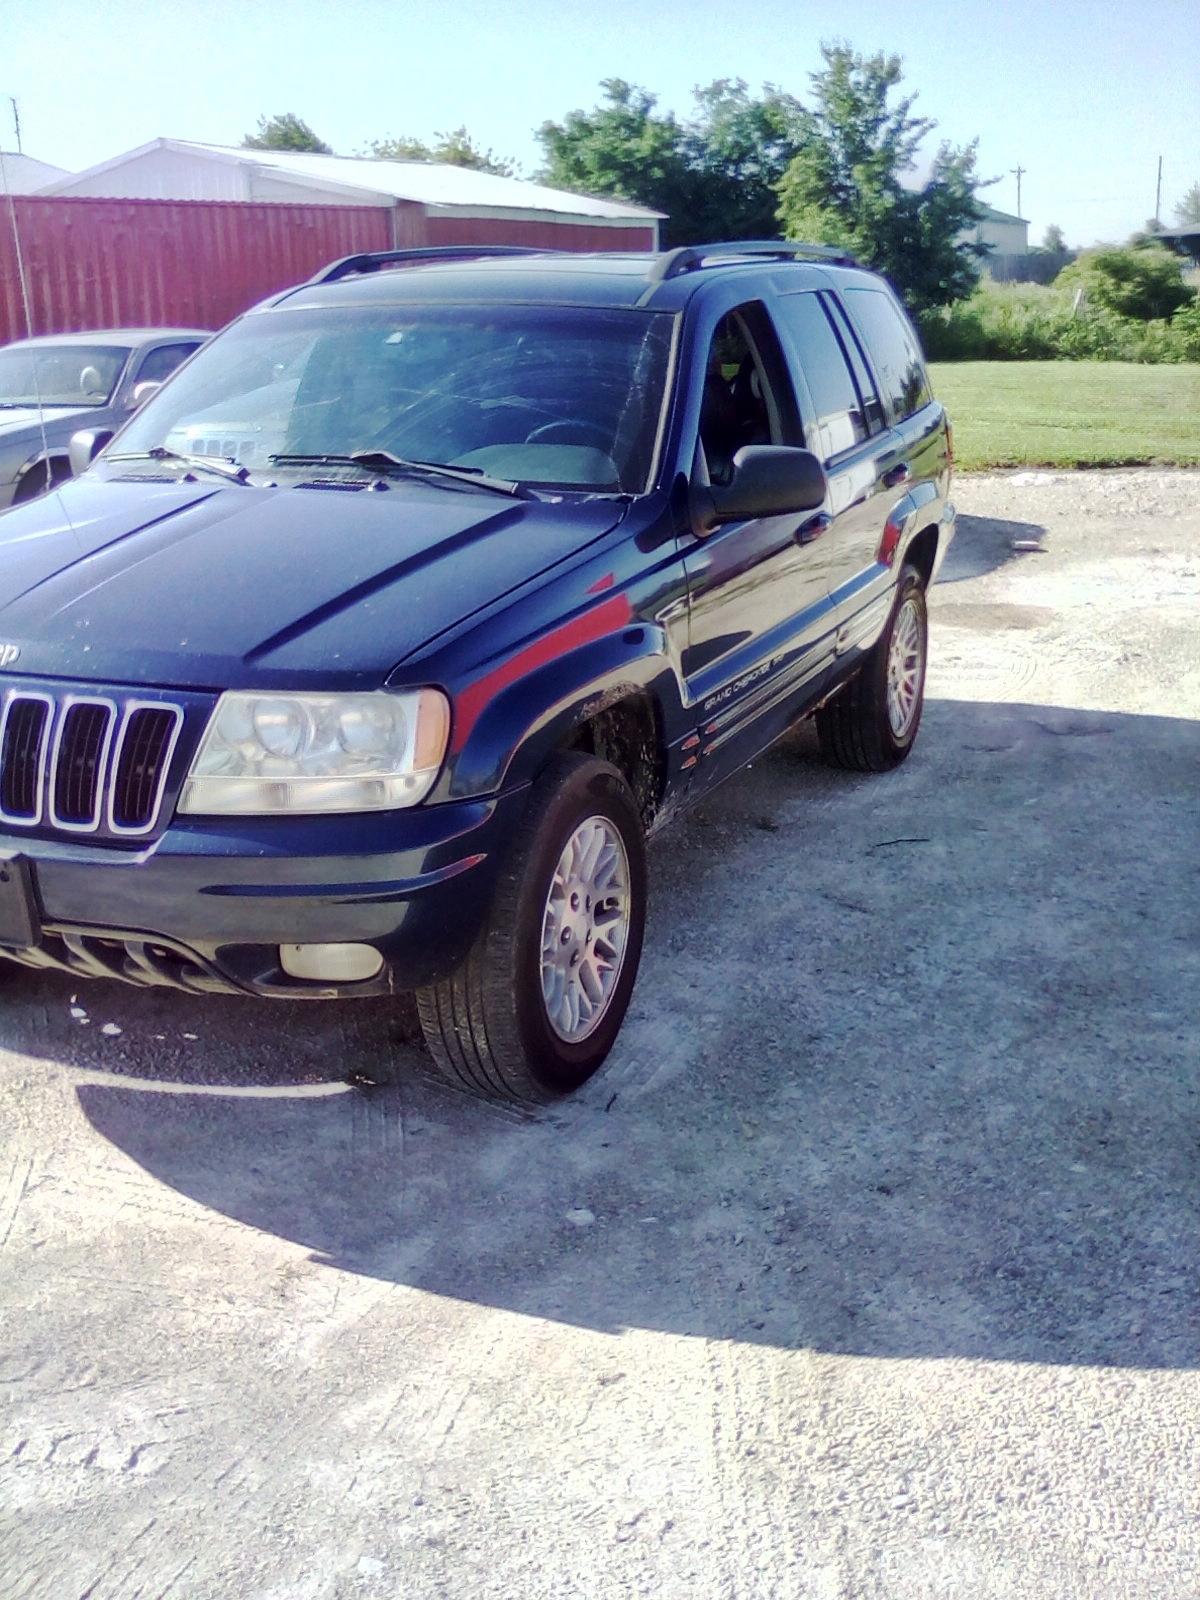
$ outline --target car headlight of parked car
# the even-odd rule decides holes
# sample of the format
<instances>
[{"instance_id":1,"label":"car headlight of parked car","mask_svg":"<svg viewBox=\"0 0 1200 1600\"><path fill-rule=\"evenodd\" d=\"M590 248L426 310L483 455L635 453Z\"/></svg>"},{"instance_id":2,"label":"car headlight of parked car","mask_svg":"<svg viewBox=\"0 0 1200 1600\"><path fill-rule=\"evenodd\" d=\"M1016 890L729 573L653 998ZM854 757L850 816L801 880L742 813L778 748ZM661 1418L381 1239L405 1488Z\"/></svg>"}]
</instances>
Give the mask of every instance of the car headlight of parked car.
<instances>
[{"instance_id":1,"label":"car headlight of parked car","mask_svg":"<svg viewBox=\"0 0 1200 1600\"><path fill-rule=\"evenodd\" d=\"M438 689L407 692L269 695L240 692L225 692L213 714L183 790L179 810L192 814L299 814L378 811L415 806L430 792L444 759L450 726L449 703Z\"/></svg>"}]
</instances>

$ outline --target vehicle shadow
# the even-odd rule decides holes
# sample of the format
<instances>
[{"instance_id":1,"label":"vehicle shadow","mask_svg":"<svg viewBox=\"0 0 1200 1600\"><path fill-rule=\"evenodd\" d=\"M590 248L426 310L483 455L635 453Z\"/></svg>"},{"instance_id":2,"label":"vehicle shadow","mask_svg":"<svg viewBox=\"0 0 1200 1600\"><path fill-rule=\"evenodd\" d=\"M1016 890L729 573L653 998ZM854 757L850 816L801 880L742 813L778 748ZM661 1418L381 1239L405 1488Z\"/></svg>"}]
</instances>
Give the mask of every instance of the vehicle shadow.
<instances>
[{"instance_id":1,"label":"vehicle shadow","mask_svg":"<svg viewBox=\"0 0 1200 1600\"><path fill-rule=\"evenodd\" d=\"M873 780L832 773L816 763L808 735L793 737L721 790L654 848L654 905L636 1002L611 1063L579 1096L530 1116L477 1104L430 1081L406 1007L273 1005L80 986L88 1024L70 1014L71 985L41 975L13 991L1 1024L6 1046L71 1064L80 1105L95 1130L164 1184L244 1226L303 1244L316 1262L458 1299L612 1332L632 1327L841 1353L1153 1367L1196 1365L1200 1332L1195 1274L1198 1050L1192 1002L1199 978L1194 803L1200 723L1052 707L931 700L919 750L899 772ZM396 1088L347 1088L347 1066L371 1069L387 1058L402 1068Z\"/></svg>"},{"instance_id":2,"label":"vehicle shadow","mask_svg":"<svg viewBox=\"0 0 1200 1600\"><path fill-rule=\"evenodd\" d=\"M1039 524L1005 519L984 517L960 513L957 518L955 538L949 548L938 579L939 584L951 584L984 576L1022 556L1022 545L1041 545L1046 536L1046 528Z\"/></svg>"}]
</instances>

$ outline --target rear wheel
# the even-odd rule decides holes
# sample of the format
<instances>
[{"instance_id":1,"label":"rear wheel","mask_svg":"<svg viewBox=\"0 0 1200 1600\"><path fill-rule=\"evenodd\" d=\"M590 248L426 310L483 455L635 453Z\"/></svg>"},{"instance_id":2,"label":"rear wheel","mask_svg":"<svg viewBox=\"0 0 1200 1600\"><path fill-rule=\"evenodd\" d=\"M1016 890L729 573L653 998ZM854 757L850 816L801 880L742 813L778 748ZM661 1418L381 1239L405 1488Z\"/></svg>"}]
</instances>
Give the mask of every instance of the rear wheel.
<instances>
[{"instance_id":1,"label":"rear wheel","mask_svg":"<svg viewBox=\"0 0 1200 1600\"><path fill-rule=\"evenodd\" d=\"M815 716L823 756L832 764L850 770L873 772L888 771L906 758L917 736L923 708L928 638L927 610L922 577L914 567L905 566L900 577L896 598L887 627L866 658L859 674Z\"/></svg>"},{"instance_id":2,"label":"rear wheel","mask_svg":"<svg viewBox=\"0 0 1200 1600\"><path fill-rule=\"evenodd\" d=\"M556 757L534 787L518 836L503 868L484 929L463 964L447 979L417 992L417 1005L424 1037L438 1067L454 1084L491 1099L540 1101L576 1089L599 1068L612 1047L626 1012L640 959L646 900L645 843L634 797L622 775L609 764L578 753Z\"/></svg>"}]
</instances>

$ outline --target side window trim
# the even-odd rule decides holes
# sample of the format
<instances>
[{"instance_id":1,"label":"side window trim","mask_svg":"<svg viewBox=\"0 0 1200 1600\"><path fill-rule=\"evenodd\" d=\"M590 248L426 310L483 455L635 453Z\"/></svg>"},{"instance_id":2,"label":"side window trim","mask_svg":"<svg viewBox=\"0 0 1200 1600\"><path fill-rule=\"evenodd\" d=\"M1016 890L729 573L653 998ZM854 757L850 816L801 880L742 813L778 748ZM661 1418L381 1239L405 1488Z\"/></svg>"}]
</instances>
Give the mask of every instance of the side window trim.
<instances>
[{"instance_id":1,"label":"side window trim","mask_svg":"<svg viewBox=\"0 0 1200 1600\"><path fill-rule=\"evenodd\" d=\"M859 334L837 296L830 291L822 290L818 295L826 315L841 346L863 409L863 416L868 428L868 440L889 427L879 379ZM864 392L860 377L860 368L871 382L872 390L870 394ZM858 363L853 358L848 340L858 357Z\"/></svg>"},{"instance_id":2,"label":"side window trim","mask_svg":"<svg viewBox=\"0 0 1200 1600\"><path fill-rule=\"evenodd\" d=\"M787 360L789 385L798 402L804 448L814 451L827 469L834 469L873 447L879 428L850 444L823 456L819 435L822 425L822 416L816 393L805 369L804 352L794 327L784 323L776 326L776 337L785 343L791 357ZM859 415L865 422L868 414L854 362L850 359L843 339L825 301L827 290L807 289L792 289L779 296L779 304L806 299L815 301L839 356L843 372L858 403ZM878 410L878 397L873 397Z\"/></svg>"}]
</instances>

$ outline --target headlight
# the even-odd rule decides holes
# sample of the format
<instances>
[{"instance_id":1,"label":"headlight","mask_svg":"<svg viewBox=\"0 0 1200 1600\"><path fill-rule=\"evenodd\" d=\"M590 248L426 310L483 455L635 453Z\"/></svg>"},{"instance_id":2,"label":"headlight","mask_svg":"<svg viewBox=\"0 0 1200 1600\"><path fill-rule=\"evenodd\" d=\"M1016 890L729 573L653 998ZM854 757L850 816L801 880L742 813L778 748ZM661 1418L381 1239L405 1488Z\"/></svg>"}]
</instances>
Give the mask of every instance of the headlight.
<instances>
[{"instance_id":1,"label":"headlight","mask_svg":"<svg viewBox=\"0 0 1200 1600\"><path fill-rule=\"evenodd\" d=\"M406 693L376 692L332 695L300 694L281 696L226 692L218 702L184 787L179 809L189 814L258 814L378 811L417 805L431 789L444 758L450 727L449 704L440 690L426 689Z\"/></svg>"}]
</instances>

